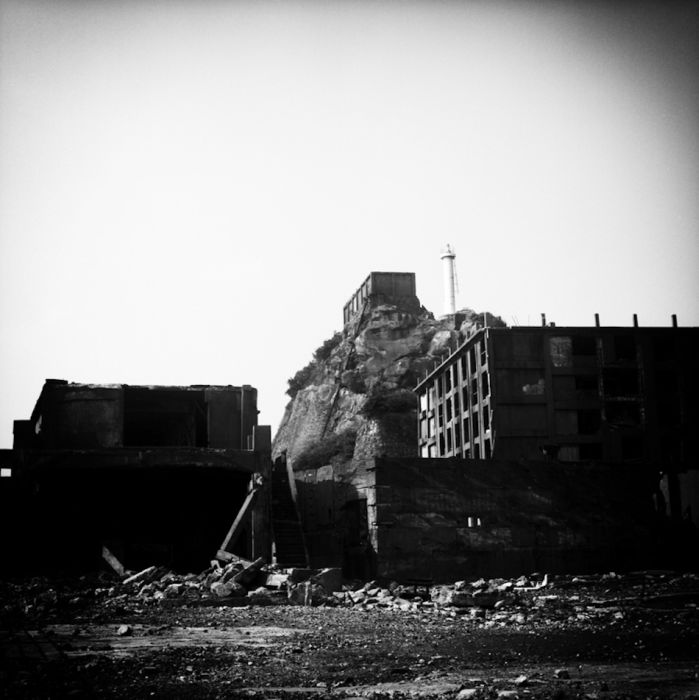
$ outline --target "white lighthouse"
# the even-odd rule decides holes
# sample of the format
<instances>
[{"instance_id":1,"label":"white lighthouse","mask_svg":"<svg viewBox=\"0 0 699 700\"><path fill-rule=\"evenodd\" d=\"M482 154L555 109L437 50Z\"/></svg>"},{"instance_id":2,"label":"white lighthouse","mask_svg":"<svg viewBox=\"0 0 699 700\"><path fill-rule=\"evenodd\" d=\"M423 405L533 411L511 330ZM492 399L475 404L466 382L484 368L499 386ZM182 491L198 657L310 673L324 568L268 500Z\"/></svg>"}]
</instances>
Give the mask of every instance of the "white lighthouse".
<instances>
[{"instance_id":1,"label":"white lighthouse","mask_svg":"<svg viewBox=\"0 0 699 700\"><path fill-rule=\"evenodd\" d=\"M451 245L447 244L441 253L441 258L443 262L444 303L444 314L453 316L456 312L455 287L456 289L455 254Z\"/></svg>"}]
</instances>

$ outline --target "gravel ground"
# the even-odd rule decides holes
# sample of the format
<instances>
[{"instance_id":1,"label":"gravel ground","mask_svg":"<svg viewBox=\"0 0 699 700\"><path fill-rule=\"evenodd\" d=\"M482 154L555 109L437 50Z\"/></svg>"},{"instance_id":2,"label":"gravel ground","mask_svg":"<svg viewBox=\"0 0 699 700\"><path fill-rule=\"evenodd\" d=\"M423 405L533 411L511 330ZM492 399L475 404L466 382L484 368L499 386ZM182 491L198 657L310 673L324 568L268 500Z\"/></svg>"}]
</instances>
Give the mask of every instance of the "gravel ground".
<instances>
[{"instance_id":1,"label":"gravel ground","mask_svg":"<svg viewBox=\"0 0 699 700\"><path fill-rule=\"evenodd\" d=\"M552 577L545 587L520 592L508 587L497 605L459 607L412 596L410 610L377 604L372 596L357 605L291 606L281 594L227 601L147 600L120 592L118 582L105 575L1 582L0 693L6 698L181 698L408 698L587 698L654 697L699 698L699 576L666 572L643 572L620 576Z\"/></svg>"}]
</instances>

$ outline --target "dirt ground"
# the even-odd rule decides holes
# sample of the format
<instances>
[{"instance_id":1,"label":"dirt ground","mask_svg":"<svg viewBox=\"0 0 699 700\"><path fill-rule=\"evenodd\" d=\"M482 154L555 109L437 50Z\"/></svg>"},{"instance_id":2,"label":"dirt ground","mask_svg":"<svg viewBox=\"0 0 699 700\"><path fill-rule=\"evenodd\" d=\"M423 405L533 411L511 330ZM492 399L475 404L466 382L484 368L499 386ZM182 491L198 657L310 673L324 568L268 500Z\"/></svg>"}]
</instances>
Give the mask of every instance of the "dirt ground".
<instances>
[{"instance_id":1,"label":"dirt ground","mask_svg":"<svg viewBox=\"0 0 699 700\"><path fill-rule=\"evenodd\" d=\"M356 605L328 604L309 607L288 604L284 591L232 600L148 600L121 593L107 575L0 582L2 613L0 620L0 696L4 698L373 698L578 698L699 698L699 576L666 572L581 577L552 577L545 587L506 595L498 605L461 607L432 602L425 592L402 610L368 598Z\"/></svg>"}]
</instances>

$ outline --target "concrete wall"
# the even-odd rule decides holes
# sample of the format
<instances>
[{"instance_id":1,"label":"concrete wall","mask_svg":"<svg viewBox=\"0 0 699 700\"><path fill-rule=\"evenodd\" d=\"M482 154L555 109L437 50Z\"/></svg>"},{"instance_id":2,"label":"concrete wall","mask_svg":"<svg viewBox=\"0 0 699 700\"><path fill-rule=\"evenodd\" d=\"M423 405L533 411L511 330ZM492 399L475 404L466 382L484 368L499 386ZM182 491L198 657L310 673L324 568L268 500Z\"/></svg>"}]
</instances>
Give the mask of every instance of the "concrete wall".
<instances>
[{"instance_id":1,"label":"concrete wall","mask_svg":"<svg viewBox=\"0 0 699 700\"><path fill-rule=\"evenodd\" d=\"M375 520L375 476L372 460L332 465L296 472L295 479L299 509L311 565L315 567L335 566L342 567L346 576L360 578L373 576L376 531L369 528L369 523Z\"/></svg>"},{"instance_id":2,"label":"concrete wall","mask_svg":"<svg viewBox=\"0 0 699 700\"><path fill-rule=\"evenodd\" d=\"M481 576L505 576L537 571L560 572L626 568L641 564L652 550L651 531L655 517L652 504L653 482L641 469L612 466L592 466L449 459L377 459L376 464L376 503L375 514L377 575L390 578L426 577L444 581Z\"/></svg>"},{"instance_id":3,"label":"concrete wall","mask_svg":"<svg viewBox=\"0 0 699 700\"><path fill-rule=\"evenodd\" d=\"M370 301L372 306L376 306L380 304L400 304L409 308L419 308L419 302L416 295L415 273L399 272L371 272L345 305L343 309L343 323L348 324L355 314L361 311L366 301Z\"/></svg>"},{"instance_id":4,"label":"concrete wall","mask_svg":"<svg viewBox=\"0 0 699 700\"><path fill-rule=\"evenodd\" d=\"M247 385L240 388L233 389L225 388L206 388L206 394L208 425L208 446L215 448L225 448L248 449L248 442L252 437L254 428L257 424L257 390Z\"/></svg>"},{"instance_id":5,"label":"concrete wall","mask_svg":"<svg viewBox=\"0 0 699 700\"><path fill-rule=\"evenodd\" d=\"M472 577L508 576L539 571L572 573L596 570L621 570L656 565L659 561L658 541L662 534L660 516L654 511L655 475L636 465L567 465L544 462L519 463L490 460L379 458L327 466L295 473L300 512L313 566L343 566L346 576L394 579L428 578L443 582Z\"/></svg>"},{"instance_id":6,"label":"concrete wall","mask_svg":"<svg viewBox=\"0 0 699 700\"><path fill-rule=\"evenodd\" d=\"M122 445L124 403L122 390L117 387L97 387L88 389L67 384L50 386L50 390L42 392L43 401L34 424L34 433L42 446L51 448L64 447L118 447Z\"/></svg>"}]
</instances>

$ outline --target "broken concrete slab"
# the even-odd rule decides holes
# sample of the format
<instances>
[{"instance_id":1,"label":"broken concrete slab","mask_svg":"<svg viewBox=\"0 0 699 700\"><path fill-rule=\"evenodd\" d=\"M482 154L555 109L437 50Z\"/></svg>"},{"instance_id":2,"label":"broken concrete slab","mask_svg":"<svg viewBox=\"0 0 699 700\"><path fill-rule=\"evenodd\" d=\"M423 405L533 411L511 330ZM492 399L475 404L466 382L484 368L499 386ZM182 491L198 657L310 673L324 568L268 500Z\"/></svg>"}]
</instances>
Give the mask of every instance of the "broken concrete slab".
<instances>
[{"instance_id":1,"label":"broken concrete slab","mask_svg":"<svg viewBox=\"0 0 699 700\"><path fill-rule=\"evenodd\" d=\"M281 588L287 585L289 581L289 575L284 573L276 573L276 572L267 575L265 579L264 585L268 587L275 588Z\"/></svg>"},{"instance_id":2,"label":"broken concrete slab","mask_svg":"<svg viewBox=\"0 0 699 700\"><path fill-rule=\"evenodd\" d=\"M247 595L247 591L244 586L237 582L233 581L229 581L227 582L216 582L212 585L210 590L218 597L222 598L231 597L243 597Z\"/></svg>"},{"instance_id":3,"label":"broken concrete slab","mask_svg":"<svg viewBox=\"0 0 699 700\"><path fill-rule=\"evenodd\" d=\"M343 577L341 568L325 568L310 579L314 582L322 585L325 590L329 592L333 592L342 590ZM379 589L376 589L376 593L373 594L377 595Z\"/></svg>"},{"instance_id":4,"label":"broken concrete slab","mask_svg":"<svg viewBox=\"0 0 699 700\"><path fill-rule=\"evenodd\" d=\"M318 569L302 568L292 568L288 570L288 580L290 584L297 584L308 580L320 572Z\"/></svg>"},{"instance_id":5,"label":"broken concrete slab","mask_svg":"<svg viewBox=\"0 0 699 700\"><path fill-rule=\"evenodd\" d=\"M310 581L306 581L288 590L288 598L289 602L296 605L313 606L328 604L334 604L336 599L321 585Z\"/></svg>"},{"instance_id":6,"label":"broken concrete slab","mask_svg":"<svg viewBox=\"0 0 699 700\"><path fill-rule=\"evenodd\" d=\"M243 585L248 585L253 583L258 573L265 564L265 560L263 558L259 558L252 562L242 570L234 575L232 580Z\"/></svg>"}]
</instances>

